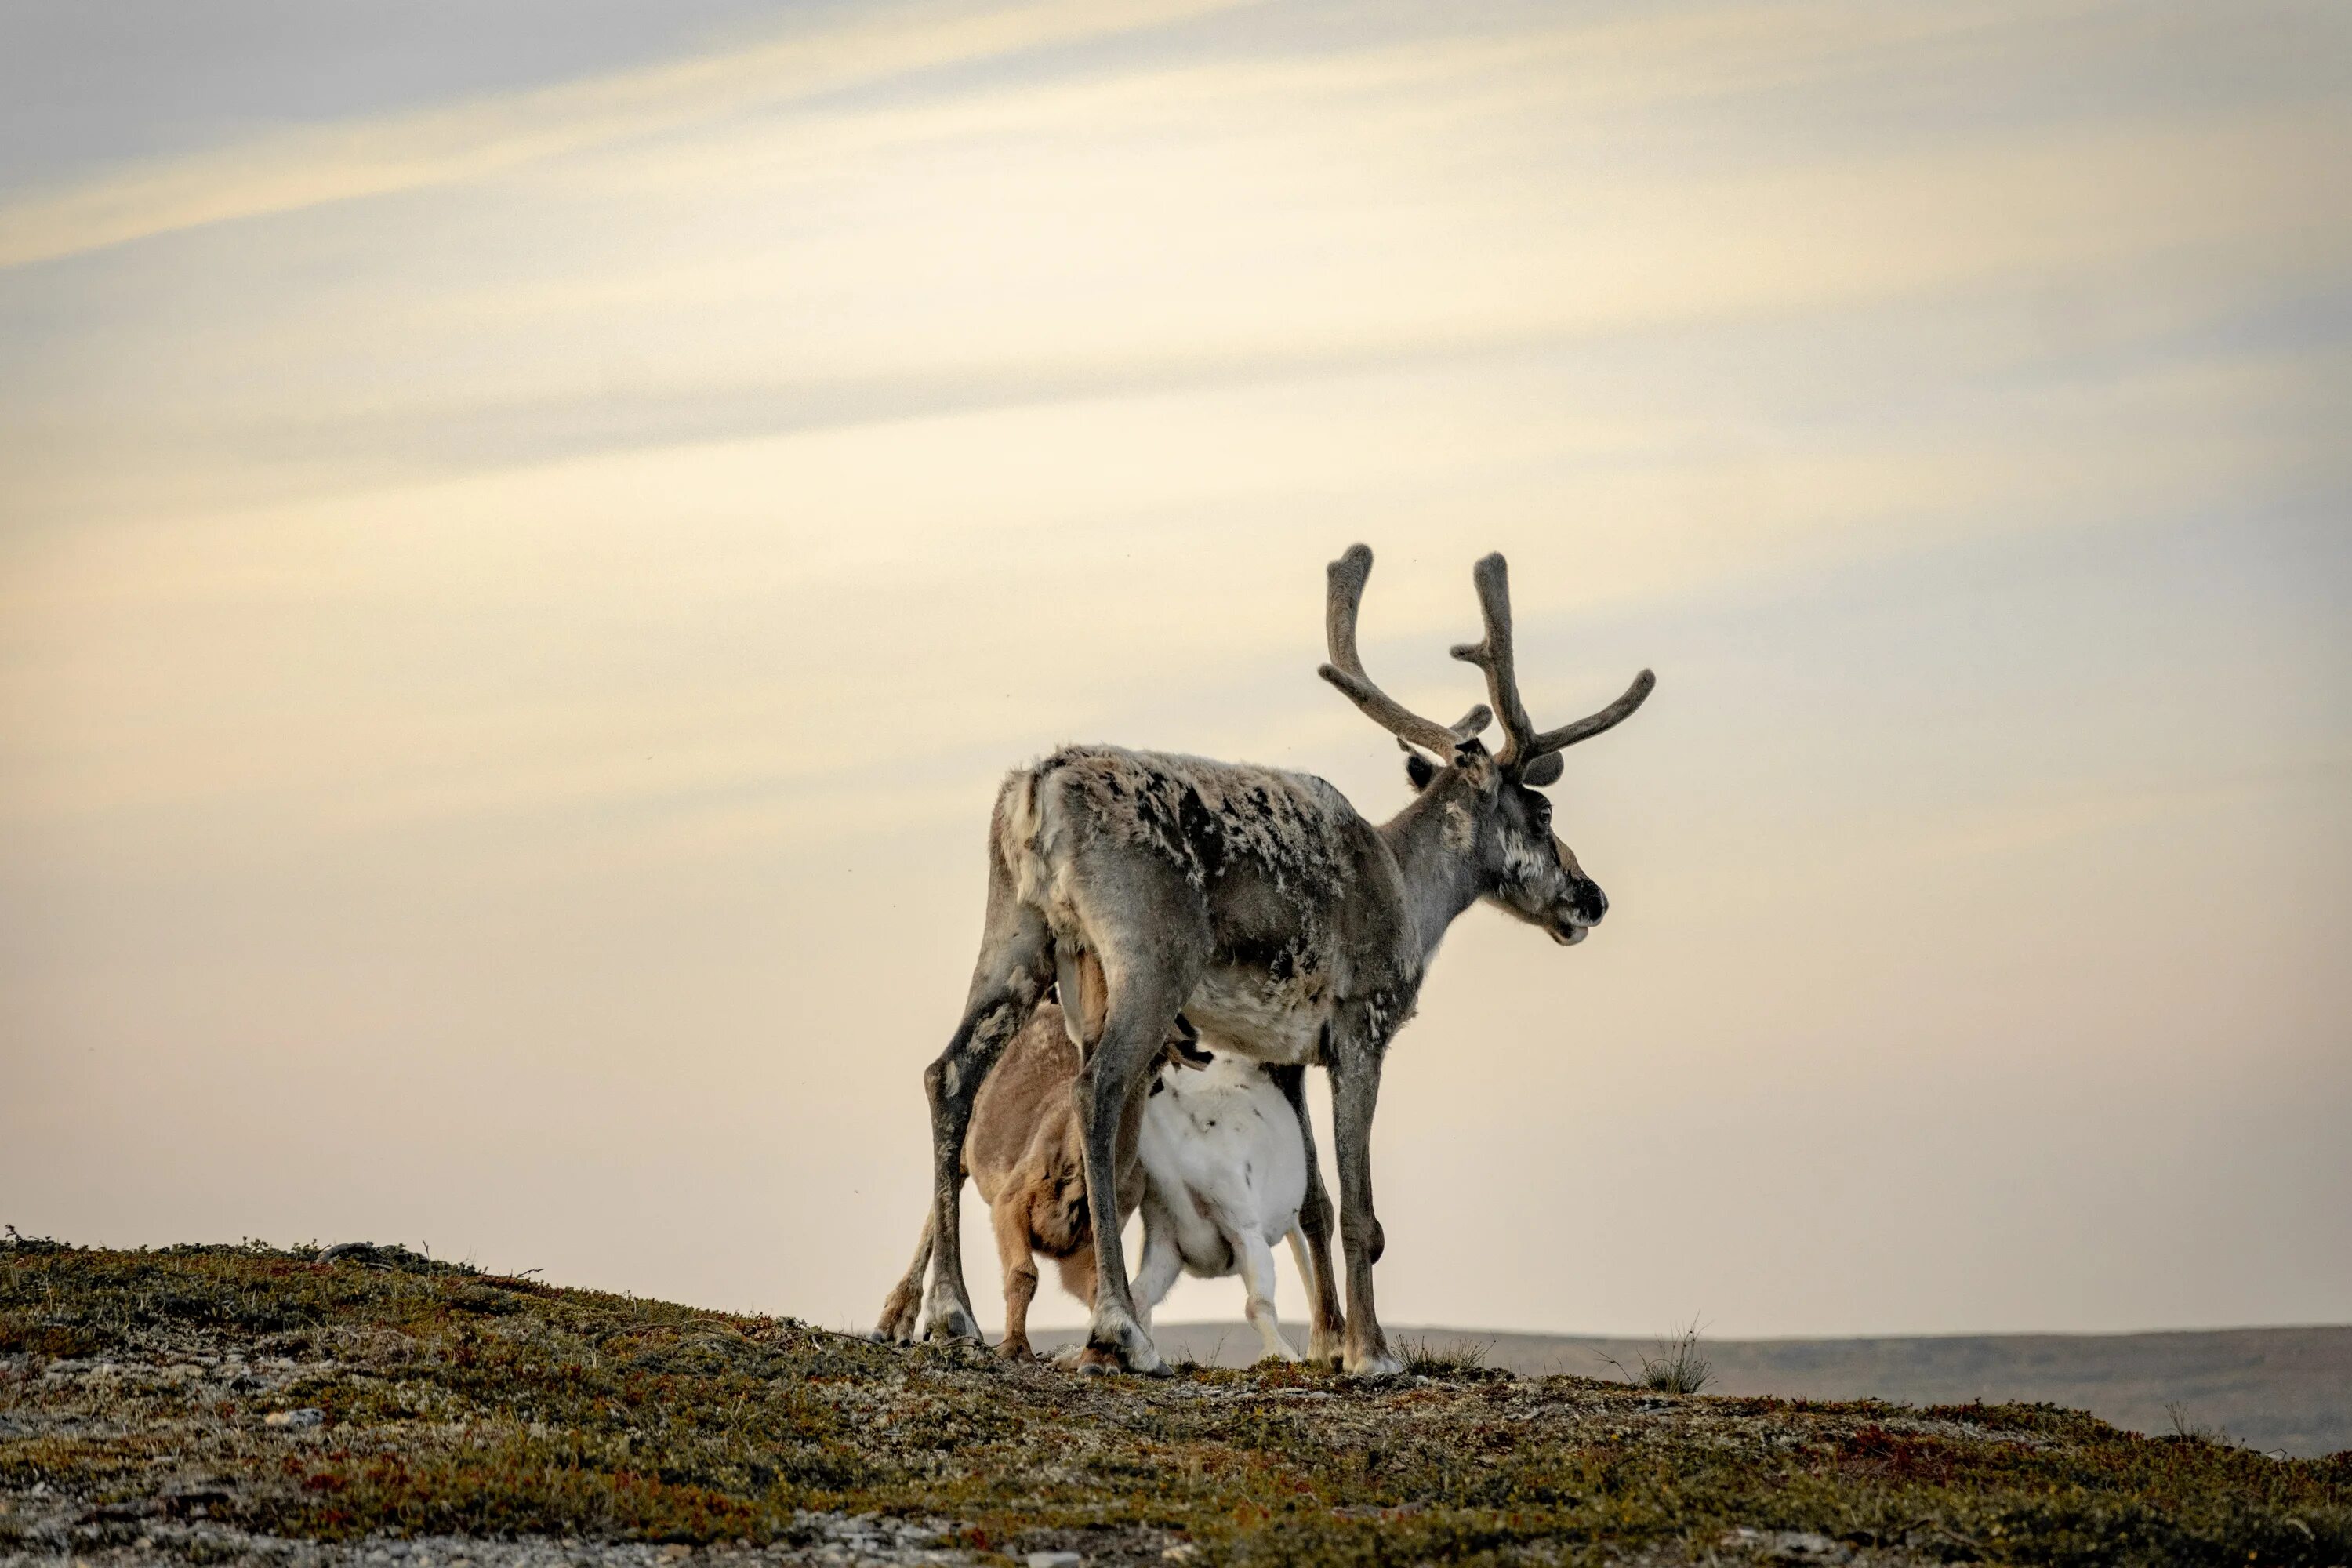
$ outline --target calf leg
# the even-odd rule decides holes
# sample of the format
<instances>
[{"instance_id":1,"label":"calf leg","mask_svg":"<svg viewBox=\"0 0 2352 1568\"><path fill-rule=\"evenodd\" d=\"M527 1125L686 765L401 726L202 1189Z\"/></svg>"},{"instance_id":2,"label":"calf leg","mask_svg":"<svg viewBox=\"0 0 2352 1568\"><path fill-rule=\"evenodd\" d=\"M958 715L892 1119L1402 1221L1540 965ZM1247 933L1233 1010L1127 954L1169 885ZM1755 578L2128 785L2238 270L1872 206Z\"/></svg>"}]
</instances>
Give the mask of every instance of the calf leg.
<instances>
[{"instance_id":1,"label":"calf leg","mask_svg":"<svg viewBox=\"0 0 2352 1568\"><path fill-rule=\"evenodd\" d=\"M1019 1189L1000 1194L1001 1201L992 1207L992 1223L1003 1278L1006 1329L997 1350L1004 1359L1024 1361L1034 1359L1026 1333L1026 1314L1038 1285L1038 1274L1031 1246L1026 1194Z\"/></svg>"},{"instance_id":2,"label":"calf leg","mask_svg":"<svg viewBox=\"0 0 2352 1568\"><path fill-rule=\"evenodd\" d=\"M1305 1087L1305 1067L1299 1064L1271 1067L1267 1071L1297 1115L1305 1156L1307 1186L1297 1226L1289 1237L1309 1300L1309 1346L1307 1358L1321 1363L1336 1363L1341 1358L1344 1324L1331 1258L1332 1207L1323 1179Z\"/></svg>"},{"instance_id":3,"label":"calf leg","mask_svg":"<svg viewBox=\"0 0 2352 1568\"><path fill-rule=\"evenodd\" d=\"M911 1342L915 1335L924 1278L933 1252L930 1221L928 1215L910 1267L887 1299L871 1338L881 1342Z\"/></svg>"},{"instance_id":4,"label":"calf leg","mask_svg":"<svg viewBox=\"0 0 2352 1568\"><path fill-rule=\"evenodd\" d=\"M1090 1239L1080 1250L1057 1261L1058 1275L1065 1291L1091 1309L1096 1298L1098 1282L1096 1257Z\"/></svg>"},{"instance_id":5,"label":"calf leg","mask_svg":"<svg viewBox=\"0 0 2352 1568\"><path fill-rule=\"evenodd\" d=\"M1310 1323L1310 1349L1305 1359L1321 1364L1338 1364L1342 1352L1342 1325L1330 1303L1337 1289L1328 1279L1329 1266L1328 1247L1321 1257L1320 1265L1328 1278L1318 1286L1315 1271L1317 1261L1301 1229L1295 1226L1286 1237L1294 1261L1307 1289ZM1327 1331L1321 1321L1328 1311L1338 1326Z\"/></svg>"},{"instance_id":6,"label":"calf leg","mask_svg":"<svg viewBox=\"0 0 2352 1568\"><path fill-rule=\"evenodd\" d=\"M1280 1331L1275 1300L1276 1275L1273 1253L1262 1236L1251 1229L1230 1231L1226 1238L1234 1254L1245 1289L1245 1317L1260 1334L1265 1356L1293 1362L1301 1359Z\"/></svg>"},{"instance_id":7,"label":"calf leg","mask_svg":"<svg viewBox=\"0 0 2352 1568\"><path fill-rule=\"evenodd\" d=\"M1170 1291L1182 1269L1182 1255L1175 1238L1175 1226L1171 1216L1155 1201L1147 1200L1143 1206L1143 1257L1130 1289L1139 1321L1148 1334L1150 1329L1152 1313Z\"/></svg>"}]
</instances>

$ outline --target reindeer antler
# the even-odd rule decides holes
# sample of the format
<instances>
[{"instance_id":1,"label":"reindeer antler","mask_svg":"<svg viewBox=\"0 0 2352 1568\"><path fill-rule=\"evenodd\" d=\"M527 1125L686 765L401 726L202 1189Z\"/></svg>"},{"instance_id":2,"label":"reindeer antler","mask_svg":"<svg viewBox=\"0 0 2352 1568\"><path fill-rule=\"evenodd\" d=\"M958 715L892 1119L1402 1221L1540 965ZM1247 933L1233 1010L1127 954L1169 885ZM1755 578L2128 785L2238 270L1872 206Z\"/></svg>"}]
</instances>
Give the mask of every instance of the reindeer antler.
<instances>
[{"instance_id":1,"label":"reindeer antler","mask_svg":"<svg viewBox=\"0 0 2352 1568\"><path fill-rule=\"evenodd\" d=\"M1561 769L1555 753L1612 728L1637 710L1654 685L1654 672L1643 668L1619 699L1593 714L1549 731L1537 731L1520 696L1516 677L1507 563L1498 552L1482 558L1473 570L1486 635L1479 644L1455 646L1452 657L1479 666L1486 677L1491 700L1501 717L1507 738L1497 761L1524 783L1538 786L1556 781Z\"/></svg>"},{"instance_id":2,"label":"reindeer antler","mask_svg":"<svg viewBox=\"0 0 2352 1568\"><path fill-rule=\"evenodd\" d=\"M1450 760L1456 747L1480 732L1494 718L1485 704L1475 707L1451 728L1412 713L1384 693L1366 674L1357 647L1356 625L1361 596L1372 565L1372 551L1359 542L1328 566L1327 642L1330 661L1319 667L1318 673L1349 698L1362 712L1402 741L1434 752L1441 760Z\"/></svg>"}]
</instances>

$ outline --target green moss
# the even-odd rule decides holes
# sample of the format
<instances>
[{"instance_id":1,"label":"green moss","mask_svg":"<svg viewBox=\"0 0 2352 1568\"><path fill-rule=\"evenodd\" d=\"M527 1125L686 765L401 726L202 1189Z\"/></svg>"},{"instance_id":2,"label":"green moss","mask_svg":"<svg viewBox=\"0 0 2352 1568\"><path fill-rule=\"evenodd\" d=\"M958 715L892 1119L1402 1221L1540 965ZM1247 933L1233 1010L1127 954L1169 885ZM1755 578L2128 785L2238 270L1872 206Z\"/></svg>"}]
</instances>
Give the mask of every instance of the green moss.
<instances>
[{"instance_id":1,"label":"green moss","mask_svg":"<svg viewBox=\"0 0 2352 1568\"><path fill-rule=\"evenodd\" d=\"M1189 1539L1204 1562L1245 1564L1560 1560L1654 1546L1667 1556L1706 1554L1735 1526L1810 1531L1927 1561L2325 1563L2352 1560L2352 1455L2286 1463L2210 1441L2147 1439L2053 1406L1905 1406L1674 1397L1574 1378L1515 1382L1459 1354L1423 1351L1419 1378L1365 1386L1315 1368L1189 1369L1165 1383L1083 1379L955 1348L889 1349L795 1324L494 1277L390 1250L338 1262L250 1246L151 1252L0 1248L0 1492L64 1491L95 1508L168 1496L196 1479L226 1494L214 1512L263 1531L333 1540L372 1533L554 1534L684 1542L793 1539L796 1510L880 1511L940 1520L966 1548L1000 1552L1050 1543L1136 1557ZM269 1412L313 1409L318 1422L268 1426Z\"/></svg>"}]
</instances>

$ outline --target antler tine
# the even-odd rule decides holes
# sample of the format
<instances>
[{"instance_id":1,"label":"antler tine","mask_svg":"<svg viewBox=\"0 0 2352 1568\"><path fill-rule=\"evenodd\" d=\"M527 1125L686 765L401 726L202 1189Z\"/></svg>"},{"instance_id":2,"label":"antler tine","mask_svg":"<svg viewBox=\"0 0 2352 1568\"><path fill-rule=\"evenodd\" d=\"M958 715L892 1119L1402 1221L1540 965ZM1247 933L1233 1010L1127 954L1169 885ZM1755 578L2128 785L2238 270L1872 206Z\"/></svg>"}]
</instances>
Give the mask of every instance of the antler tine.
<instances>
[{"instance_id":1,"label":"antler tine","mask_svg":"<svg viewBox=\"0 0 2352 1568\"><path fill-rule=\"evenodd\" d=\"M1454 657L1477 665L1485 671L1493 702L1500 714L1507 735L1506 745L1498 759L1507 769L1516 768L1522 782L1539 786L1556 780L1560 764L1543 761L1558 752L1612 729L1636 711L1656 684L1654 673L1644 668L1619 699L1597 712L1551 731L1538 732L1524 706L1516 679L1507 564L1501 553L1492 553L1478 562L1474 571L1486 627L1484 642L1453 648Z\"/></svg>"},{"instance_id":2,"label":"antler tine","mask_svg":"<svg viewBox=\"0 0 2352 1568\"><path fill-rule=\"evenodd\" d=\"M1549 754L1602 733L1630 717L1641 706L1655 685L1655 677L1649 668L1641 670L1622 695L1608 706L1582 719L1537 736L1532 749L1535 755Z\"/></svg>"},{"instance_id":3,"label":"antler tine","mask_svg":"<svg viewBox=\"0 0 2352 1568\"><path fill-rule=\"evenodd\" d=\"M1411 712L1378 688L1366 674L1357 647L1356 625L1362 593L1372 565L1372 552L1359 542L1328 566L1327 644L1330 661L1319 667L1318 674L1346 694L1362 712L1400 739L1431 750L1442 759L1449 759L1467 735ZM1470 717L1483 717L1481 710L1474 709Z\"/></svg>"},{"instance_id":4,"label":"antler tine","mask_svg":"<svg viewBox=\"0 0 2352 1568\"><path fill-rule=\"evenodd\" d=\"M1507 739L1497 760L1507 768L1528 755L1538 735L1520 697L1516 679L1507 562L1497 552L1478 561L1473 570L1486 633L1482 643L1460 645L1451 649L1453 658L1477 665L1485 673L1493 707L1500 716Z\"/></svg>"}]
</instances>

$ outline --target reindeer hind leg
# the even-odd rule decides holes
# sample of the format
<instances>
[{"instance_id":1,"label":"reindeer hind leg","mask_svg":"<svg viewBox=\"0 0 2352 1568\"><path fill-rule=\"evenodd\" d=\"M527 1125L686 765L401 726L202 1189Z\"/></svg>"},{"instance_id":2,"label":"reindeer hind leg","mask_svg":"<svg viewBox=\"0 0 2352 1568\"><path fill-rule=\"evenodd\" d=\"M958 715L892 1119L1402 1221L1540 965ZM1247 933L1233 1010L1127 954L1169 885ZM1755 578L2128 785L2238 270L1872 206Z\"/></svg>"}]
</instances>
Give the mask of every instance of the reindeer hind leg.
<instances>
[{"instance_id":1,"label":"reindeer hind leg","mask_svg":"<svg viewBox=\"0 0 2352 1568\"><path fill-rule=\"evenodd\" d=\"M1288 1237L1308 1297L1309 1341L1307 1359L1319 1363L1338 1363L1344 1352L1344 1324L1330 1245L1334 1226L1333 1206L1325 1186L1306 1092L1304 1065L1270 1067L1268 1074L1294 1110L1302 1141L1307 1184L1296 1227Z\"/></svg>"},{"instance_id":2,"label":"reindeer hind leg","mask_svg":"<svg viewBox=\"0 0 2352 1568\"><path fill-rule=\"evenodd\" d=\"M992 856L986 929L965 1013L951 1041L923 1075L931 1112L934 1183L931 1236L934 1252L931 1282L924 1318L926 1333L931 1338L981 1340L962 1270L960 1229L964 1145L979 1086L1041 1000L1052 966L1050 939L1041 914L1018 901L1001 857Z\"/></svg>"},{"instance_id":3,"label":"reindeer hind leg","mask_svg":"<svg viewBox=\"0 0 2352 1568\"><path fill-rule=\"evenodd\" d=\"M1156 1063L1173 1022L1199 975L1199 961L1181 961L1182 949L1168 933L1181 930L1181 914L1173 911L1158 922L1155 941L1136 941L1131 950L1151 957L1122 965L1112 956L1118 950L1106 943L1101 956L1109 991L1108 1015L1100 1039L1073 1086L1073 1099L1084 1129L1086 1171L1098 1276L1088 1337L1088 1363L1098 1367L1114 1361L1133 1372L1163 1376L1168 1371L1149 1333L1138 1320L1129 1287L1120 1228L1110 1217L1120 1215L1118 1181L1122 1111L1139 1076ZM1205 931L1191 950L1206 952Z\"/></svg>"}]
</instances>

